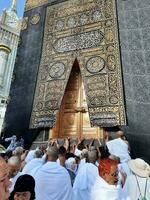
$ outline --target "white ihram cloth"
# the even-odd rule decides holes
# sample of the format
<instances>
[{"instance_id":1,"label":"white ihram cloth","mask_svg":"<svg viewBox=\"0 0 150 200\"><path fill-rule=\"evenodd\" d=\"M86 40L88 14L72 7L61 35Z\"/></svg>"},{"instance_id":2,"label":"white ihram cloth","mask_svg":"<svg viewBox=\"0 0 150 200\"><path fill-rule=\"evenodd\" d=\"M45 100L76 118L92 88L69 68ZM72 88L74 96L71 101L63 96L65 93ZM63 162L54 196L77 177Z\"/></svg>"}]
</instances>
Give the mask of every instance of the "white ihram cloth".
<instances>
[{"instance_id":1,"label":"white ihram cloth","mask_svg":"<svg viewBox=\"0 0 150 200\"><path fill-rule=\"evenodd\" d=\"M132 172L129 167L127 163L128 162L123 162L125 163L119 163L118 166L118 170L121 172L126 173L127 177L128 176L132 175Z\"/></svg>"},{"instance_id":2,"label":"white ihram cloth","mask_svg":"<svg viewBox=\"0 0 150 200\"><path fill-rule=\"evenodd\" d=\"M36 200L72 200L72 189L71 182L69 174L65 168L61 166L56 162L47 162L39 169L35 175L35 180L36 184L35 189L36 196Z\"/></svg>"},{"instance_id":3,"label":"white ihram cloth","mask_svg":"<svg viewBox=\"0 0 150 200\"><path fill-rule=\"evenodd\" d=\"M82 151L77 148L75 150L75 154L74 152L75 155L80 157L80 156L82 152Z\"/></svg>"},{"instance_id":4,"label":"white ihram cloth","mask_svg":"<svg viewBox=\"0 0 150 200\"><path fill-rule=\"evenodd\" d=\"M123 191L121 187L113 185L108 184L105 180L100 177L97 177L96 181L92 189L91 194L91 200L130 200L129 196L128 198L127 196Z\"/></svg>"},{"instance_id":5,"label":"white ihram cloth","mask_svg":"<svg viewBox=\"0 0 150 200\"><path fill-rule=\"evenodd\" d=\"M36 169L34 168L39 167L43 165L44 163L43 159L41 158L35 158L33 159L27 163L24 167L22 171L25 175L26 174L32 175L32 173L31 173L33 169Z\"/></svg>"},{"instance_id":6,"label":"white ihram cloth","mask_svg":"<svg viewBox=\"0 0 150 200\"><path fill-rule=\"evenodd\" d=\"M84 164L86 163L86 159L84 157L82 160L81 158L78 168L78 173L79 171Z\"/></svg>"},{"instance_id":7,"label":"white ihram cloth","mask_svg":"<svg viewBox=\"0 0 150 200\"><path fill-rule=\"evenodd\" d=\"M138 200L138 197L140 200L140 194L136 179L135 175L129 175L131 176L127 176L127 178L125 182L125 184L123 188L125 192L129 195L131 200ZM144 196L146 183L146 178L141 177L137 176L138 181L142 195ZM147 182L146 197L147 200L150 200L150 177Z\"/></svg>"},{"instance_id":8,"label":"white ihram cloth","mask_svg":"<svg viewBox=\"0 0 150 200\"><path fill-rule=\"evenodd\" d=\"M127 161L131 159L130 154L129 156L128 145L120 138L116 138L118 139L114 139L110 141L106 142L106 144L108 148L110 154L113 155L114 155L120 158L120 160L122 163Z\"/></svg>"},{"instance_id":9,"label":"white ihram cloth","mask_svg":"<svg viewBox=\"0 0 150 200\"><path fill-rule=\"evenodd\" d=\"M90 200L91 189L93 185L95 182L96 178L98 175L98 169L94 164L90 163L85 163L80 169L75 179L75 181L73 187L73 192L74 196L73 200Z\"/></svg>"},{"instance_id":10,"label":"white ihram cloth","mask_svg":"<svg viewBox=\"0 0 150 200\"><path fill-rule=\"evenodd\" d=\"M27 155L25 159L26 164L27 163L31 161L33 158L34 160L35 151L37 150L30 150Z\"/></svg>"},{"instance_id":11,"label":"white ihram cloth","mask_svg":"<svg viewBox=\"0 0 150 200\"><path fill-rule=\"evenodd\" d=\"M11 183L11 187L9 189L10 194L13 190L16 182L19 177L20 176L24 174L23 172L19 172L16 174L17 175L12 178L10 178Z\"/></svg>"}]
</instances>

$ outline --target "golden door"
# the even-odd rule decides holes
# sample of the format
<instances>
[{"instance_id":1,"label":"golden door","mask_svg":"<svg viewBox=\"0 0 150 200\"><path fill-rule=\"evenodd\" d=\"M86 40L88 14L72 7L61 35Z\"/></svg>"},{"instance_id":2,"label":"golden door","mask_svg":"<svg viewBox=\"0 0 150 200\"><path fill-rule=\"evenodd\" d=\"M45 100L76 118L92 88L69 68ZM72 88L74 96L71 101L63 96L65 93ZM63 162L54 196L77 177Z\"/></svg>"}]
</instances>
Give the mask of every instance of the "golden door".
<instances>
[{"instance_id":1,"label":"golden door","mask_svg":"<svg viewBox=\"0 0 150 200\"><path fill-rule=\"evenodd\" d=\"M101 129L97 127L91 127L90 122L88 110L83 83L82 84L81 73L79 67L78 61L76 60L75 60L65 92L61 105L60 110L57 116L57 119L55 127L51 130L50 131L50 137L55 138L64 138L68 137L77 138L98 138L102 137L103 133L103 129Z\"/></svg>"}]
</instances>

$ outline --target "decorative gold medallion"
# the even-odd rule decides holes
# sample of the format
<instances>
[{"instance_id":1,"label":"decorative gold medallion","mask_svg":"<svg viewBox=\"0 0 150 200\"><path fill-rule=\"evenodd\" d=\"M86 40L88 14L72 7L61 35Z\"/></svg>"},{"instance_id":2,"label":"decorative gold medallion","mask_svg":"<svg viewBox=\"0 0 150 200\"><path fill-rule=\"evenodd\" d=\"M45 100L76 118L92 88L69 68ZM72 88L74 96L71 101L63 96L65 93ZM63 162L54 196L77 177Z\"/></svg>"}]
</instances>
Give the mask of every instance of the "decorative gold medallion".
<instances>
[{"instance_id":1,"label":"decorative gold medallion","mask_svg":"<svg viewBox=\"0 0 150 200\"><path fill-rule=\"evenodd\" d=\"M93 73L98 73L99 72L105 67L105 63L103 58L97 56L97 57L90 58L88 61L86 67L87 65L87 69L89 72L95 74Z\"/></svg>"},{"instance_id":2,"label":"decorative gold medallion","mask_svg":"<svg viewBox=\"0 0 150 200\"><path fill-rule=\"evenodd\" d=\"M35 14L31 19L31 24L36 25L40 20L40 14Z\"/></svg>"}]
</instances>

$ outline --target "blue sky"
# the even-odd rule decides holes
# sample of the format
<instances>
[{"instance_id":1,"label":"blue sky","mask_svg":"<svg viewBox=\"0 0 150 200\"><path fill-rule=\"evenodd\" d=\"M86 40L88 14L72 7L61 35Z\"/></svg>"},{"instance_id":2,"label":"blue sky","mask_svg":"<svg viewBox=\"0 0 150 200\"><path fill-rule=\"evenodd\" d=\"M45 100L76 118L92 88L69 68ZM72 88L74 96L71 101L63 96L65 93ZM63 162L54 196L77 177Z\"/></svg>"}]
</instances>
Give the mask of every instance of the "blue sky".
<instances>
[{"instance_id":1,"label":"blue sky","mask_svg":"<svg viewBox=\"0 0 150 200\"><path fill-rule=\"evenodd\" d=\"M17 12L19 17L22 17L23 16L23 12L24 8L25 0L17 0ZM5 9L6 7L6 9L10 8L12 1L13 0L0 0L0 16L2 13L3 9Z\"/></svg>"}]
</instances>

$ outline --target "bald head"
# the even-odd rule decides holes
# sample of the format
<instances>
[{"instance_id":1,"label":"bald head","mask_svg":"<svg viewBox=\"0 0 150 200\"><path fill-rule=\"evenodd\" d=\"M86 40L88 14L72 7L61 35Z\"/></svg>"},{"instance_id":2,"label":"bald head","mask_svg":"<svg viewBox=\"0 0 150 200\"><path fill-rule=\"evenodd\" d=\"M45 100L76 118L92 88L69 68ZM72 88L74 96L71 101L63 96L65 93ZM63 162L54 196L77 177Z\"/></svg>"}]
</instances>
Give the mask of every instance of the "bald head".
<instances>
[{"instance_id":1,"label":"bald head","mask_svg":"<svg viewBox=\"0 0 150 200\"><path fill-rule=\"evenodd\" d=\"M96 162L98 158L98 154L96 150L91 150L93 151L88 151L88 162L95 164L95 162Z\"/></svg>"},{"instance_id":2,"label":"bald head","mask_svg":"<svg viewBox=\"0 0 150 200\"><path fill-rule=\"evenodd\" d=\"M47 153L48 161L56 161L58 158L58 152L59 154L58 148L54 146L50 146L47 150Z\"/></svg>"},{"instance_id":3,"label":"bald head","mask_svg":"<svg viewBox=\"0 0 150 200\"><path fill-rule=\"evenodd\" d=\"M16 166L20 165L20 159L16 156L12 156L12 157L8 159L8 164L14 165L18 165Z\"/></svg>"},{"instance_id":4,"label":"bald head","mask_svg":"<svg viewBox=\"0 0 150 200\"><path fill-rule=\"evenodd\" d=\"M16 147L15 152L15 154L22 154L24 149L21 147Z\"/></svg>"},{"instance_id":5,"label":"bald head","mask_svg":"<svg viewBox=\"0 0 150 200\"><path fill-rule=\"evenodd\" d=\"M87 160L88 156L88 150L87 149L83 149L80 156L82 158L80 159L86 158Z\"/></svg>"},{"instance_id":6,"label":"bald head","mask_svg":"<svg viewBox=\"0 0 150 200\"><path fill-rule=\"evenodd\" d=\"M34 154L34 158L42 158L43 154L44 153L40 150L36 150Z\"/></svg>"},{"instance_id":7,"label":"bald head","mask_svg":"<svg viewBox=\"0 0 150 200\"><path fill-rule=\"evenodd\" d=\"M20 170L21 164L21 160L16 156L12 156L12 157L8 159L8 163L10 170L10 177L14 177Z\"/></svg>"}]
</instances>

